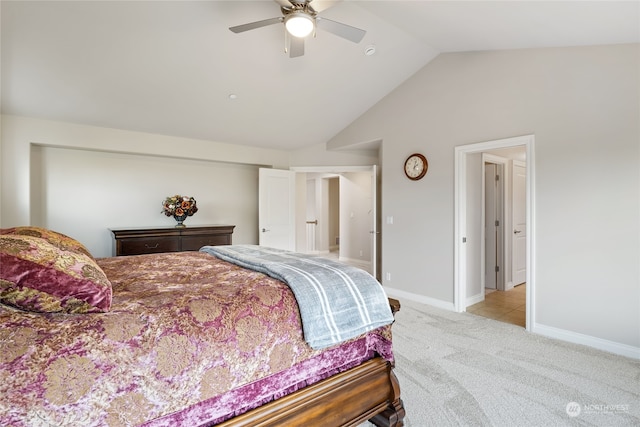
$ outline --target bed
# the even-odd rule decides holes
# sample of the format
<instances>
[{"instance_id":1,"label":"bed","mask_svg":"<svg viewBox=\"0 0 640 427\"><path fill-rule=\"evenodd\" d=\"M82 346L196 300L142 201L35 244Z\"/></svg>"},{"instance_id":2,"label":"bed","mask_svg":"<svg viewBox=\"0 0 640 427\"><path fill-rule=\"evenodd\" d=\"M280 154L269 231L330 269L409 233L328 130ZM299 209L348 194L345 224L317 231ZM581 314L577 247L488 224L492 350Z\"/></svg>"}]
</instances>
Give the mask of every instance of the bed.
<instances>
[{"instance_id":1,"label":"bed","mask_svg":"<svg viewBox=\"0 0 640 427\"><path fill-rule=\"evenodd\" d=\"M33 227L19 227L0 231L0 425L17 426L277 426L288 425L356 426L368 420L378 426L403 426L404 411L399 385L393 371L391 322L369 323L364 332L344 336L332 341L310 340L308 309L298 303L300 290L262 270L264 265L254 269L212 251L182 252L94 259L81 243L54 231ZM400 308L397 301L390 300L394 309ZM242 247L254 254L255 247ZM233 251L237 246L218 248Z\"/></svg>"}]
</instances>

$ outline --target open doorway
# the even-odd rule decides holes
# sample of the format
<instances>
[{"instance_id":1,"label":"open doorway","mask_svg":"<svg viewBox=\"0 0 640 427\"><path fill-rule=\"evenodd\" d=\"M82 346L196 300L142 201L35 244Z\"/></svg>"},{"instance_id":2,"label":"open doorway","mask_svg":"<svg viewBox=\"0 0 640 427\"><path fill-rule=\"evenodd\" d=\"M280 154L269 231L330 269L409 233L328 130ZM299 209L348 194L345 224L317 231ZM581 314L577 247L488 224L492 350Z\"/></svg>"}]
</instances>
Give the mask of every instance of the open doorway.
<instances>
[{"instance_id":1,"label":"open doorway","mask_svg":"<svg viewBox=\"0 0 640 427\"><path fill-rule=\"evenodd\" d=\"M481 316L524 327L526 323L526 265L524 259L526 244L526 219L524 215L526 211L525 189L526 167L526 153L524 145L482 152L483 182L482 193L484 237L483 263L484 267L484 292L479 295L480 302L469 301L467 311Z\"/></svg>"},{"instance_id":2,"label":"open doorway","mask_svg":"<svg viewBox=\"0 0 640 427\"><path fill-rule=\"evenodd\" d=\"M361 268L379 279L378 248L380 236L377 231L379 227L378 208L378 183L377 166L294 167L290 170L296 173L297 187L296 196L304 201L298 205L296 216L298 234L296 248L300 251L335 257L341 261Z\"/></svg>"},{"instance_id":3,"label":"open doorway","mask_svg":"<svg viewBox=\"0 0 640 427\"><path fill-rule=\"evenodd\" d=\"M533 154L534 136L525 136L456 147L456 177L455 194L456 206L455 279L454 292L456 311L468 311L494 318L501 315L505 321L519 316L519 320L510 322L523 326L530 330L534 321L534 291L532 254L533 240ZM496 185L493 181L502 179L502 185ZM504 311L511 312L508 317Z\"/></svg>"},{"instance_id":4,"label":"open doorway","mask_svg":"<svg viewBox=\"0 0 640 427\"><path fill-rule=\"evenodd\" d=\"M373 226L371 171L357 171L353 172L325 173L306 173L306 186L305 241L301 246L307 252L337 259L342 262L361 268L373 275L371 231Z\"/></svg>"}]
</instances>

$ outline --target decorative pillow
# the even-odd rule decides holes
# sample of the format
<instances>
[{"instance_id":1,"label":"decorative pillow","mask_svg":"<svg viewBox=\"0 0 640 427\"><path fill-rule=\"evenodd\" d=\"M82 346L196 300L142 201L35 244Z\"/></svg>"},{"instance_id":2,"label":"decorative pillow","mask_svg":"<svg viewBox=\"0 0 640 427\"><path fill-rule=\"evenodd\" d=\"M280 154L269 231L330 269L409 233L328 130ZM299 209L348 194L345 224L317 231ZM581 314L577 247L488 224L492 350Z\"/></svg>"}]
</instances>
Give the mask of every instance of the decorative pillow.
<instances>
[{"instance_id":1,"label":"decorative pillow","mask_svg":"<svg viewBox=\"0 0 640 427\"><path fill-rule=\"evenodd\" d=\"M55 231L35 226L20 226L6 229L0 229L0 235L10 234L31 236L41 238L63 250L68 251L72 251L88 255L93 258L91 254L83 244L76 240L68 236Z\"/></svg>"},{"instance_id":2,"label":"decorative pillow","mask_svg":"<svg viewBox=\"0 0 640 427\"><path fill-rule=\"evenodd\" d=\"M111 284L102 270L91 256L86 254L62 249L44 239L27 235L5 234L0 236L0 302L28 311L77 313L104 312L110 310L112 295Z\"/></svg>"}]
</instances>

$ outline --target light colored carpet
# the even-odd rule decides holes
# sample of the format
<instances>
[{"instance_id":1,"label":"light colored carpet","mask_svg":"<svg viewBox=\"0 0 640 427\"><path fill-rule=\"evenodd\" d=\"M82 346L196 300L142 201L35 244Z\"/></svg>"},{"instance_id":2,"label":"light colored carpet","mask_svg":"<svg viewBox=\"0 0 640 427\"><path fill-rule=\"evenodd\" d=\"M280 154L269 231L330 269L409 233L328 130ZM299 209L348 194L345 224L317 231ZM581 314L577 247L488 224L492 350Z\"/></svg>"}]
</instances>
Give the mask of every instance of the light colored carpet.
<instances>
[{"instance_id":1,"label":"light colored carpet","mask_svg":"<svg viewBox=\"0 0 640 427\"><path fill-rule=\"evenodd\" d=\"M396 369L406 410L405 427L486 426L640 426L640 361L615 355L583 346L547 338L526 332L523 328L467 313L455 313L408 301L404 301L393 328Z\"/></svg>"}]
</instances>

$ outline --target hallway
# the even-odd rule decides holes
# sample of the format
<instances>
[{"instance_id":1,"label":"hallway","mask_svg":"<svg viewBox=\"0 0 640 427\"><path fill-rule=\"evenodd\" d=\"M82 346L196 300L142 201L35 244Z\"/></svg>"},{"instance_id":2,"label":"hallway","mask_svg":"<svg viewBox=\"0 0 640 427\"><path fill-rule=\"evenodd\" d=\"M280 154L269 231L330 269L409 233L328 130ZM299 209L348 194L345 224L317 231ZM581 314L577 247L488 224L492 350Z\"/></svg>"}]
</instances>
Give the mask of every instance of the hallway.
<instances>
[{"instance_id":1,"label":"hallway","mask_svg":"<svg viewBox=\"0 0 640 427\"><path fill-rule=\"evenodd\" d=\"M473 305L467 308L467 312L492 319L525 327L526 315L526 284L521 284L507 291L500 291L486 290L484 301Z\"/></svg>"}]
</instances>

